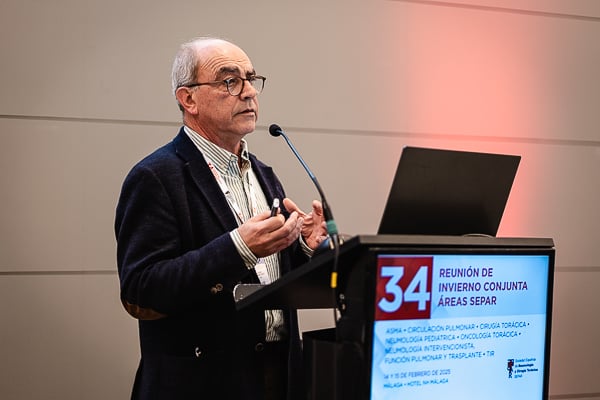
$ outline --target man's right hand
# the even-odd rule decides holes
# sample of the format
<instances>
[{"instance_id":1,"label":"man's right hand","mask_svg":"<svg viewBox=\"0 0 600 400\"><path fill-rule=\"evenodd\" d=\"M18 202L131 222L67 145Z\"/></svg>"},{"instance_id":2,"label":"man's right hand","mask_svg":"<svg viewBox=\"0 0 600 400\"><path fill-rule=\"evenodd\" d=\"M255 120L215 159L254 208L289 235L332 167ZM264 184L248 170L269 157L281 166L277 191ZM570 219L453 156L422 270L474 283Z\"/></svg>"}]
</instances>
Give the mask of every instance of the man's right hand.
<instances>
[{"instance_id":1,"label":"man's right hand","mask_svg":"<svg viewBox=\"0 0 600 400\"><path fill-rule=\"evenodd\" d=\"M286 221L283 215L279 214L274 217L270 217L270 212L266 211L251 218L238 227L238 232L250 250L258 257L265 257L278 252L288 247L299 238L303 224L303 220L297 212L292 212Z\"/></svg>"}]
</instances>

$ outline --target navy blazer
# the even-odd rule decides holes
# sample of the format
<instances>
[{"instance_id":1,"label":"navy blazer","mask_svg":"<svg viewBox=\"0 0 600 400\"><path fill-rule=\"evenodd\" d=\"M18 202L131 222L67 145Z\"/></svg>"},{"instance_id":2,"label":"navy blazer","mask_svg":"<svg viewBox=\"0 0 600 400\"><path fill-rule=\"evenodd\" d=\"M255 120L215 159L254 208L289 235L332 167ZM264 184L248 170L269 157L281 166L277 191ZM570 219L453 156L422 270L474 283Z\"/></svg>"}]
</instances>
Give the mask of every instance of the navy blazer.
<instances>
[{"instance_id":1,"label":"navy blazer","mask_svg":"<svg viewBox=\"0 0 600 400\"><path fill-rule=\"evenodd\" d=\"M246 267L228 233L238 226L235 217L202 155L182 128L173 141L162 147L135 165L124 181L116 213L117 260L121 289L121 299L126 309L139 320L141 357L132 395L133 399L262 399L263 377L261 363L261 347L265 339L264 312L236 312L232 291L237 283L258 283L257 275ZM301 397L300 376L300 346L296 312L285 314L290 341L288 386L291 394ZM250 154L253 169L269 203L275 197L284 198L286 193L272 169ZM285 273L308 260L296 243L281 253L281 274ZM282 213L287 217L287 212L282 206Z\"/></svg>"}]
</instances>

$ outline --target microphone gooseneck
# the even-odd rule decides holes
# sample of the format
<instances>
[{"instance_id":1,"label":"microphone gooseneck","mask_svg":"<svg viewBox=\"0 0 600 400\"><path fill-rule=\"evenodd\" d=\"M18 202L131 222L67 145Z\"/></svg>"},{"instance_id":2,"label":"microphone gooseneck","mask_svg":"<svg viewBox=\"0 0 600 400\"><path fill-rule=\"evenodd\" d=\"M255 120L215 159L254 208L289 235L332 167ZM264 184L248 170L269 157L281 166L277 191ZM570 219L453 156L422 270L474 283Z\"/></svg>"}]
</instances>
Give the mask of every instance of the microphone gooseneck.
<instances>
[{"instance_id":1,"label":"microphone gooseneck","mask_svg":"<svg viewBox=\"0 0 600 400\"><path fill-rule=\"evenodd\" d=\"M330 208L328 204L324 193L317 179L282 129L276 123L269 126L269 132L272 136L277 137L282 136L313 182L320 196L328 234L331 240L331 247L336 251L336 255L339 251L340 241L337 227ZM337 286L337 268L334 262L334 269L331 276L331 288L335 289Z\"/></svg>"},{"instance_id":2,"label":"microphone gooseneck","mask_svg":"<svg viewBox=\"0 0 600 400\"><path fill-rule=\"evenodd\" d=\"M269 128L270 134L275 137L282 136L285 140L292 151L312 180L320 196L324 215L326 221L328 234L333 238L333 235L338 235L337 227L330 208L326 200L325 195L316 177L312 172L282 129L276 124L272 124Z\"/></svg>"}]
</instances>

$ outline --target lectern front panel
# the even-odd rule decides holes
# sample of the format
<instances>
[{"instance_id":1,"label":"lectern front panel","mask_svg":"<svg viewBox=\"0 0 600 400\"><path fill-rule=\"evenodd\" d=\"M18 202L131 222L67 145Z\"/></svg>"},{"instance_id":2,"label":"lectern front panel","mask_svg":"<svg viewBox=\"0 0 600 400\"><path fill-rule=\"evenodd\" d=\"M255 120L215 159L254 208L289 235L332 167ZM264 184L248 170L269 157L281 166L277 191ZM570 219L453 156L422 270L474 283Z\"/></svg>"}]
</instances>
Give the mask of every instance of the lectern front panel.
<instances>
[{"instance_id":1,"label":"lectern front panel","mask_svg":"<svg viewBox=\"0 0 600 400\"><path fill-rule=\"evenodd\" d=\"M380 253L376 255L376 268L370 330L367 341L369 364L369 394L371 400L409 399L414 400L447 399L480 400L503 400L514 398L533 400L547 398L548 378L548 365L554 256L552 251L529 252L505 250L501 252L435 251L427 253Z\"/></svg>"}]
</instances>

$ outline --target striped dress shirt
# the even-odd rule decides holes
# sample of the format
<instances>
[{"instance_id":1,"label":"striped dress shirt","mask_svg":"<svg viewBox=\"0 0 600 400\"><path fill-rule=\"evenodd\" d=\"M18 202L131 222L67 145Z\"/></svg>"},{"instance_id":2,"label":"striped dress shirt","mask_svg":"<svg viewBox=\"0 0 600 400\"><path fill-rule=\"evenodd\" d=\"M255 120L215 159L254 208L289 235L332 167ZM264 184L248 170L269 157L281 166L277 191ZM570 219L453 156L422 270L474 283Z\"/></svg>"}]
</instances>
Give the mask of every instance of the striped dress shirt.
<instances>
[{"instance_id":1,"label":"striped dress shirt","mask_svg":"<svg viewBox=\"0 0 600 400\"><path fill-rule=\"evenodd\" d=\"M251 207L253 203L256 207L256 212L260 213L270 209L268 202L251 167L247 142L242 139L242 148L240 158L242 163L238 163L238 156L220 147L206 139L185 125L184 130L204 157L206 161L212 164L231 193L241 212L242 222L236 211L231 208L239 225L253 216ZM267 329L266 336L266 341L277 341L283 338L282 330L284 327L283 314L281 310L265 310L265 320ZM254 268L259 260L248 247L239 234L236 228L230 234L235 245L248 268ZM274 254L270 256L261 258L260 261L265 263L268 276L271 282L280 278L279 254Z\"/></svg>"}]
</instances>

